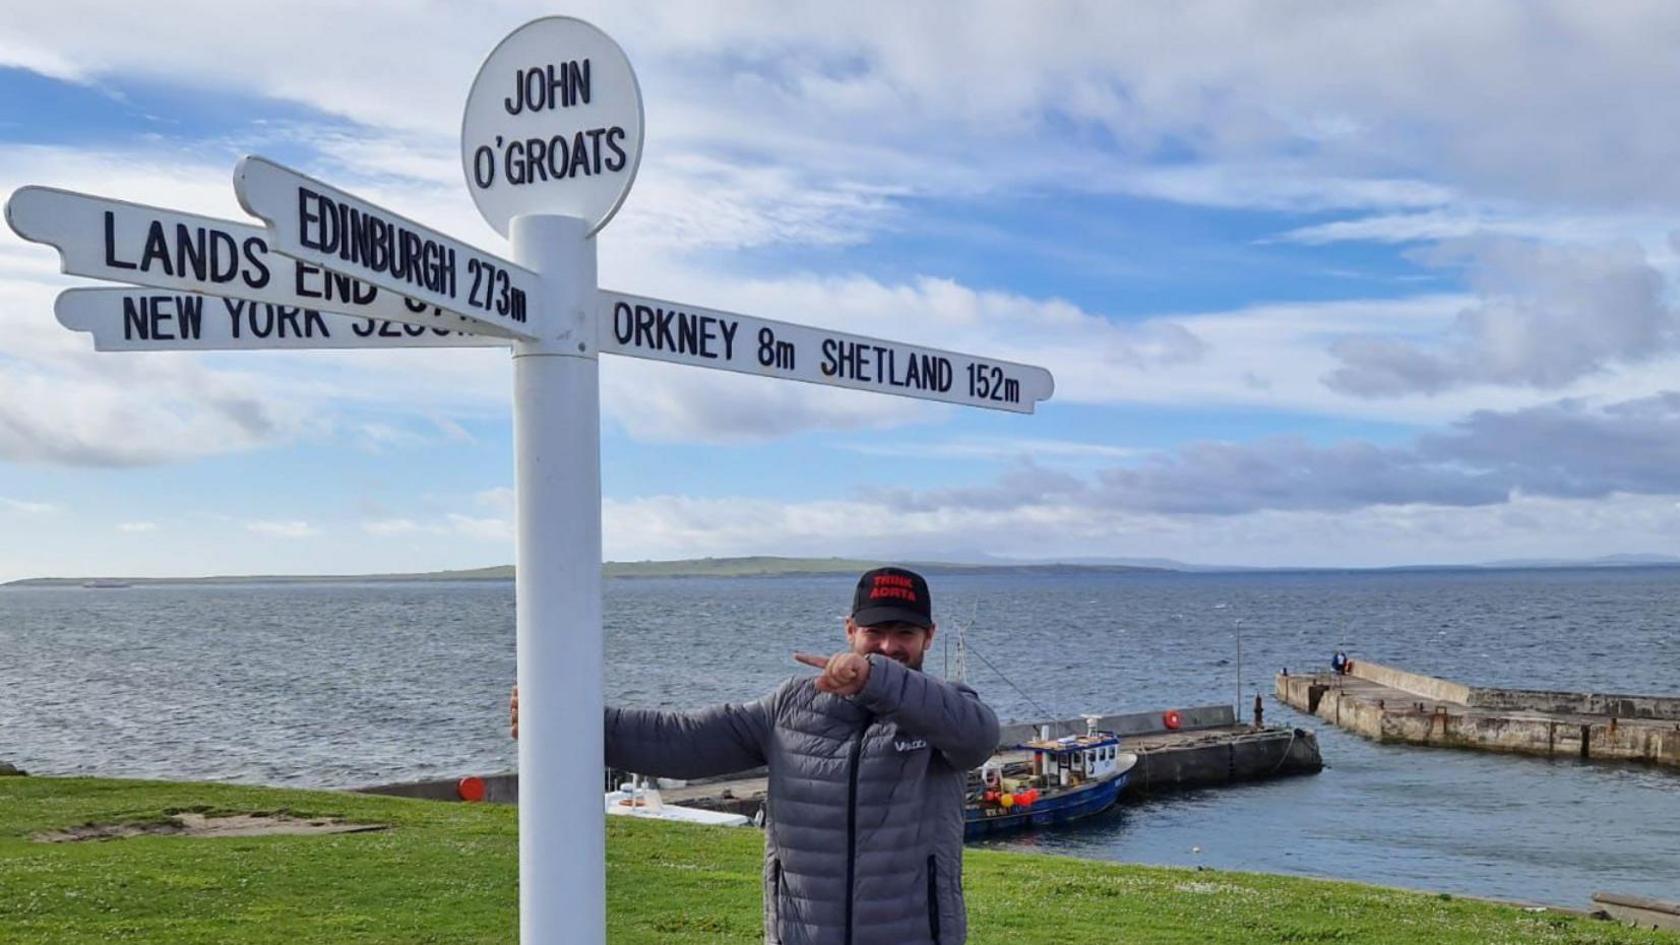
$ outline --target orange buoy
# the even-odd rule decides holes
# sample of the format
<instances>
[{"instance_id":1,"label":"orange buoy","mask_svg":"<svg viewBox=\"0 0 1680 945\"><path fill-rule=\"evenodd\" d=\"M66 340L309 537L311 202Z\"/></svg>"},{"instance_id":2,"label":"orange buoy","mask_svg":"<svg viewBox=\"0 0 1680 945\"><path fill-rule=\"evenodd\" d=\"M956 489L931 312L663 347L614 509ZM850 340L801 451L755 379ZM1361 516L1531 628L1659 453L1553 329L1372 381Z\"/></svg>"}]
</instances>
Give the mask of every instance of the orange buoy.
<instances>
[{"instance_id":1,"label":"orange buoy","mask_svg":"<svg viewBox=\"0 0 1680 945\"><path fill-rule=\"evenodd\" d=\"M1182 721L1180 714L1177 710L1168 710L1163 715L1162 719L1163 723L1168 730L1177 730L1181 727Z\"/></svg>"},{"instance_id":2,"label":"orange buoy","mask_svg":"<svg viewBox=\"0 0 1680 945\"><path fill-rule=\"evenodd\" d=\"M460 779L457 784L457 794L461 800L469 802L479 802L484 800L486 789L485 781L477 776L468 776Z\"/></svg>"}]
</instances>

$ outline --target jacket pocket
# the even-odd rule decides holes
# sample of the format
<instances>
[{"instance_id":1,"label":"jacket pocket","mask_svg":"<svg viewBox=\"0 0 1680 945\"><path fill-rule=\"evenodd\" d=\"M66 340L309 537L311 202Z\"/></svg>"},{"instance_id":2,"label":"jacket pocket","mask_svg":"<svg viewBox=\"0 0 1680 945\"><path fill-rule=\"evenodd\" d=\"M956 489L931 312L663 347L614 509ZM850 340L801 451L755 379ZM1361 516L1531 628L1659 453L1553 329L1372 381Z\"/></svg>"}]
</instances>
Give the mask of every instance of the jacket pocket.
<instances>
[{"instance_id":1,"label":"jacket pocket","mask_svg":"<svg viewBox=\"0 0 1680 945\"><path fill-rule=\"evenodd\" d=\"M929 855L927 859L927 902L930 938L937 945L940 936L937 861L935 855Z\"/></svg>"}]
</instances>

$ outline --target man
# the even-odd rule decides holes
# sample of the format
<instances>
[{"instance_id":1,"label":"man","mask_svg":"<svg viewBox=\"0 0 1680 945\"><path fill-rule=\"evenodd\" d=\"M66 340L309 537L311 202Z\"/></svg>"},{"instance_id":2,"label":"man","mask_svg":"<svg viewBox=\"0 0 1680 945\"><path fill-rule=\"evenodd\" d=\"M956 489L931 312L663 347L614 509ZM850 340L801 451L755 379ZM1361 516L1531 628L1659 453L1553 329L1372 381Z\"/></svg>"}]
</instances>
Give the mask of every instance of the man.
<instances>
[{"instance_id":1,"label":"man","mask_svg":"<svg viewBox=\"0 0 1680 945\"><path fill-rule=\"evenodd\" d=\"M662 777L701 778L768 765L769 779L765 826L764 901L765 942L776 945L961 945L966 939L966 909L961 888L965 773L983 763L995 748L1000 731L995 715L969 687L924 675L920 668L936 633L926 581L914 572L889 566L862 574L845 627L848 648L829 657L795 654L796 660L822 670L820 676L790 679L764 698L744 704L723 704L691 713L609 708L606 713L606 763L611 767ZM517 692L512 714L517 737Z\"/></svg>"}]
</instances>

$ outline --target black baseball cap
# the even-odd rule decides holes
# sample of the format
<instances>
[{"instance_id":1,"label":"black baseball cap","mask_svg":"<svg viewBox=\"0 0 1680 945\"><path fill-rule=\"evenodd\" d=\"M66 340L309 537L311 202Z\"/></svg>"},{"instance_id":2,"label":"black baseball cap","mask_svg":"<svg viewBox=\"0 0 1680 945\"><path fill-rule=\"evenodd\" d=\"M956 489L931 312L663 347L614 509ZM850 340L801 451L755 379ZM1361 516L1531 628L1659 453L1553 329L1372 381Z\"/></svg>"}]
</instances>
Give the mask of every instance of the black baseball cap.
<instances>
[{"instance_id":1,"label":"black baseball cap","mask_svg":"<svg viewBox=\"0 0 1680 945\"><path fill-rule=\"evenodd\" d=\"M852 619L860 626L873 626L896 622L910 623L923 627L933 627L930 595L924 578L915 572L895 567L884 567L865 572L860 578L854 596Z\"/></svg>"}]
</instances>

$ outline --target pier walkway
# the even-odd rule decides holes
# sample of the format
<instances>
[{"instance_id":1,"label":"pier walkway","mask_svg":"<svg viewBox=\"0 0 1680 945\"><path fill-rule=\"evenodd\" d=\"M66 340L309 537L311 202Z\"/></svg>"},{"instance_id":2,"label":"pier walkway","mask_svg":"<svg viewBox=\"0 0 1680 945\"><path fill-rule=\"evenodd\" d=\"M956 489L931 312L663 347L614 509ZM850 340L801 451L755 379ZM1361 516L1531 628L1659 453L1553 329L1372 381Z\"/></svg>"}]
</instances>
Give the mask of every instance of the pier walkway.
<instances>
[{"instance_id":1,"label":"pier walkway","mask_svg":"<svg viewBox=\"0 0 1680 945\"><path fill-rule=\"evenodd\" d=\"M1276 694L1282 702L1376 741L1587 759L1639 761L1680 768L1680 697L1583 693L1474 687L1355 658L1348 674L1277 675Z\"/></svg>"},{"instance_id":2,"label":"pier walkway","mask_svg":"<svg viewBox=\"0 0 1680 945\"><path fill-rule=\"evenodd\" d=\"M1169 730L1166 710L1096 717L1097 728L1122 736L1121 750L1138 754L1139 761L1123 797L1224 785L1320 771L1323 766L1315 733L1305 729L1281 727L1258 728L1238 721L1230 705L1171 710L1180 727ZM763 805L768 783L763 769L661 789L661 797L666 803L754 816ZM452 779L362 787L362 792L456 801L461 798L461 782ZM1010 747L1035 737L1047 726L1052 738L1087 730L1085 718L1003 725L999 744ZM476 791L489 803L518 803L518 775L510 773L474 778ZM996 756L1006 762L1029 757L1006 749Z\"/></svg>"}]
</instances>

